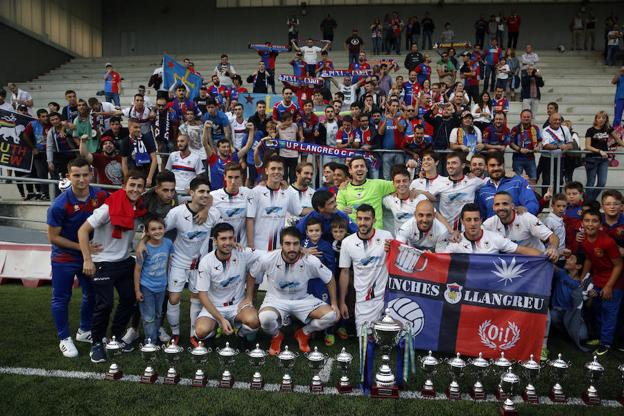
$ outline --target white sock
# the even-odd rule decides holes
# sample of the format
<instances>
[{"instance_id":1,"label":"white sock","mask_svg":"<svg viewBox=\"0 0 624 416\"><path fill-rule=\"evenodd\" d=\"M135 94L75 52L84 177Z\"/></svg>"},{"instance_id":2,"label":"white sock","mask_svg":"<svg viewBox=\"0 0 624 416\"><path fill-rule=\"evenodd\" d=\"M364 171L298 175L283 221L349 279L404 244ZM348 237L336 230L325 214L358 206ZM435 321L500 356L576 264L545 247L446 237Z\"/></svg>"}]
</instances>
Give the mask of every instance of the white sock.
<instances>
[{"instance_id":1,"label":"white sock","mask_svg":"<svg viewBox=\"0 0 624 416\"><path fill-rule=\"evenodd\" d=\"M335 323L336 319L336 314L333 310L327 313L318 319L312 319L307 325L302 328L304 334L308 335L314 332L323 330L330 327Z\"/></svg>"},{"instance_id":2,"label":"white sock","mask_svg":"<svg viewBox=\"0 0 624 416\"><path fill-rule=\"evenodd\" d=\"M173 336L178 335L179 337L180 331L179 325L180 311L180 303L172 304L168 300L167 307L167 320L169 323Z\"/></svg>"},{"instance_id":3,"label":"white sock","mask_svg":"<svg viewBox=\"0 0 624 416\"><path fill-rule=\"evenodd\" d=\"M278 319L278 315L275 311L271 310L264 310L259 313L259 318L263 331L269 335L274 336L278 332L279 326Z\"/></svg>"},{"instance_id":4,"label":"white sock","mask_svg":"<svg viewBox=\"0 0 624 416\"><path fill-rule=\"evenodd\" d=\"M195 323L197 318L201 311L202 307L200 300L196 298L190 298L190 303L191 301L190 308L191 331L190 332L192 336L195 336Z\"/></svg>"},{"instance_id":5,"label":"white sock","mask_svg":"<svg viewBox=\"0 0 624 416\"><path fill-rule=\"evenodd\" d=\"M245 337L250 334L256 333L258 330L258 328L255 329L250 327L245 324L242 324L240 330L239 328L238 335L241 337Z\"/></svg>"}]
</instances>

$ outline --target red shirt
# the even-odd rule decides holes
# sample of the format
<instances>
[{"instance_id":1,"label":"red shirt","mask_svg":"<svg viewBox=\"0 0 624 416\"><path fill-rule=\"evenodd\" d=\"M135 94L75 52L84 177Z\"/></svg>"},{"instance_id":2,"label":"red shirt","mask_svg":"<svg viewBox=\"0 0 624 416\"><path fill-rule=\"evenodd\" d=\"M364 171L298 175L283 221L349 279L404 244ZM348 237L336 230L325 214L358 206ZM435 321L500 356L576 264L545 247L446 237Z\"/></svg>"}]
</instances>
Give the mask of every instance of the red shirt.
<instances>
[{"instance_id":1,"label":"red shirt","mask_svg":"<svg viewBox=\"0 0 624 416\"><path fill-rule=\"evenodd\" d=\"M583 240L582 246L586 256L592 263L591 270L592 283L596 286L603 288L609 280L614 266L611 259L621 257L615 241L602 232L600 230L595 241L590 242L587 237ZM624 288L624 283L623 279L618 279L613 287L618 288Z\"/></svg>"},{"instance_id":2,"label":"red shirt","mask_svg":"<svg viewBox=\"0 0 624 416\"><path fill-rule=\"evenodd\" d=\"M93 160L92 165L96 171L97 183L109 185L122 185L123 176L121 168L121 156L118 154L111 158L103 153L98 152L92 154Z\"/></svg>"}]
</instances>

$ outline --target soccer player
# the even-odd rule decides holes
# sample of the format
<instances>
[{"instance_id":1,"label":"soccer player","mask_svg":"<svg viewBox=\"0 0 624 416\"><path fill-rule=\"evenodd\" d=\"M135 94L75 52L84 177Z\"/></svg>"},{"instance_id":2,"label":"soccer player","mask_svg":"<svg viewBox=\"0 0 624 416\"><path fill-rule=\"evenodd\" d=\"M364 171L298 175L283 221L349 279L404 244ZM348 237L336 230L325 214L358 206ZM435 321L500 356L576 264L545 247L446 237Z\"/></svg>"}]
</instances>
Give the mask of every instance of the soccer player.
<instances>
[{"instance_id":1,"label":"soccer player","mask_svg":"<svg viewBox=\"0 0 624 416\"><path fill-rule=\"evenodd\" d=\"M213 207L217 209L220 213L220 222L226 222L234 228L235 237L235 241L242 246L247 246L246 222L248 198L252 198L252 192L249 188L242 186L243 169L239 163L230 162L224 166L224 187L210 192L213 199Z\"/></svg>"},{"instance_id":2,"label":"soccer player","mask_svg":"<svg viewBox=\"0 0 624 416\"><path fill-rule=\"evenodd\" d=\"M260 256L251 268L250 275L259 285L266 277L268 284L268 288L266 296L260 308L259 317L263 331L273 337L269 351L271 355L279 354L284 336L280 329L286 316L293 315L306 325L295 332L295 337L302 352L310 351L308 340L311 333L317 331L321 331L333 325L338 317L338 306L336 298L336 286L332 271L325 267L316 256L301 256L301 243L302 235L293 227L288 227L281 230L280 237L282 243L281 250L275 250ZM315 278L320 278L327 285L331 306L307 292L308 281Z\"/></svg>"},{"instance_id":3,"label":"soccer player","mask_svg":"<svg viewBox=\"0 0 624 416\"><path fill-rule=\"evenodd\" d=\"M107 196L106 192L97 190L89 185L91 175L88 161L78 158L69 162L67 166L68 172L67 177L71 183L71 187L58 196L47 211L48 237L51 246L52 296L52 315L60 342L59 347L64 356L68 358L76 357L78 353L70 334L68 305L71 299L74 277L78 277L83 296L80 311L80 322L76 337L77 341L92 343L91 328L94 299L92 281L82 273L82 257L78 240L78 229L97 207L102 205ZM92 254L96 254L102 248L96 245L91 245L90 249Z\"/></svg>"},{"instance_id":4,"label":"soccer player","mask_svg":"<svg viewBox=\"0 0 624 416\"><path fill-rule=\"evenodd\" d=\"M439 219L435 218L435 212L433 204L430 200L425 199L418 202L412 217L401 225L396 234L396 239L401 242L422 250L427 250L439 252L444 252L445 248L449 241L450 235L446 227Z\"/></svg>"},{"instance_id":5,"label":"soccer player","mask_svg":"<svg viewBox=\"0 0 624 416\"><path fill-rule=\"evenodd\" d=\"M172 152L169 157L166 164L166 170L173 172L175 176L176 190L178 196L185 196L185 201L189 201L188 194L189 185L192 179L204 172L204 168L198 153L191 152L189 148L189 137L181 134L176 140L178 151Z\"/></svg>"},{"instance_id":6,"label":"soccer player","mask_svg":"<svg viewBox=\"0 0 624 416\"><path fill-rule=\"evenodd\" d=\"M385 229L391 231L395 236L399 229L405 222L411 218L418 203L423 200L427 200L426 195L420 194L415 198L411 198L409 189L410 181L410 176L408 170L402 165L395 165L392 169L391 175L393 184L396 190L396 192L386 196L382 200L385 215L383 221Z\"/></svg>"},{"instance_id":7,"label":"soccer player","mask_svg":"<svg viewBox=\"0 0 624 416\"><path fill-rule=\"evenodd\" d=\"M433 195L437 194L442 188L445 177L439 175L437 165L438 167L439 162L437 153L433 150L427 150L423 152L422 159L421 172L416 172L417 176L422 176L414 179L410 185L410 190L424 191L426 196L432 201L436 201L436 199Z\"/></svg>"},{"instance_id":8,"label":"soccer player","mask_svg":"<svg viewBox=\"0 0 624 416\"><path fill-rule=\"evenodd\" d=\"M314 174L314 165L309 162L302 162L297 165L296 170L296 179L287 190L294 198L298 199L299 206L306 212L300 216L289 216L287 219L287 223L294 225L305 215L306 215L312 211L312 198L316 190L310 187Z\"/></svg>"}]
</instances>

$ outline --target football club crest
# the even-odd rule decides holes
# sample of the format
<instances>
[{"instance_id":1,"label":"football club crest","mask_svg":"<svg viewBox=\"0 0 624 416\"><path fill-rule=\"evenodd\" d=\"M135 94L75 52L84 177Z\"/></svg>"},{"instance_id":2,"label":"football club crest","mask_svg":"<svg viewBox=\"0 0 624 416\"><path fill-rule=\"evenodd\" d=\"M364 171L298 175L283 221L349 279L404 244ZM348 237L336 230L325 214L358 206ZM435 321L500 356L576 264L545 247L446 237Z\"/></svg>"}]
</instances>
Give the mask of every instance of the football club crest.
<instances>
[{"instance_id":1,"label":"football club crest","mask_svg":"<svg viewBox=\"0 0 624 416\"><path fill-rule=\"evenodd\" d=\"M460 302L462 298L462 292L463 286L456 283L450 283L452 284L447 284L446 289L444 293L444 297L447 302L451 304L456 304Z\"/></svg>"}]
</instances>

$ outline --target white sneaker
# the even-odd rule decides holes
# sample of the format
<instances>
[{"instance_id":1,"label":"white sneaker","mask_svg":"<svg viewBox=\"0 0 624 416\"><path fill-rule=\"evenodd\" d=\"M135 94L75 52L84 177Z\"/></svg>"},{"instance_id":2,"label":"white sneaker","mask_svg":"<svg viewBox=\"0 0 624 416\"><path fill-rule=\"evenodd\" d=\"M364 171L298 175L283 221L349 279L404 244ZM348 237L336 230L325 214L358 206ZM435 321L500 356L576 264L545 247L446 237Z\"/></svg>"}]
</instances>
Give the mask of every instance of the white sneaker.
<instances>
[{"instance_id":1,"label":"white sneaker","mask_svg":"<svg viewBox=\"0 0 624 416\"><path fill-rule=\"evenodd\" d=\"M122 338L122 342L123 341L127 344L131 344L139 338L139 333L134 328L130 327Z\"/></svg>"},{"instance_id":2,"label":"white sneaker","mask_svg":"<svg viewBox=\"0 0 624 416\"><path fill-rule=\"evenodd\" d=\"M171 339L171 338L167 332L166 332L165 328L161 326L159 330L159 340L164 344L168 343Z\"/></svg>"},{"instance_id":3,"label":"white sneaker","mask_svg":"<svg viewBox=\"0 0 624 416\"><path fill-rule=\"evenodd\" d=\"M59 347L64 357L69 358L74 358L78 356L78 351L75 346L71 337L68 337L68 338L61 340L59 344Z\"/></svg>"},{"instance_id":4,"label":"white sneaker","mask_svg":"<svg viewBox=\"0 0 624 416\"><path fill-rule=\"evenodd\" d=\"M76 341L88 343L92 343L92 338L91 331L84 331L80 329L79 328L76 334Z\"/></svg>"}]
</instances>

